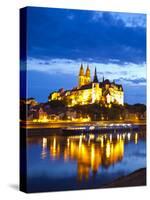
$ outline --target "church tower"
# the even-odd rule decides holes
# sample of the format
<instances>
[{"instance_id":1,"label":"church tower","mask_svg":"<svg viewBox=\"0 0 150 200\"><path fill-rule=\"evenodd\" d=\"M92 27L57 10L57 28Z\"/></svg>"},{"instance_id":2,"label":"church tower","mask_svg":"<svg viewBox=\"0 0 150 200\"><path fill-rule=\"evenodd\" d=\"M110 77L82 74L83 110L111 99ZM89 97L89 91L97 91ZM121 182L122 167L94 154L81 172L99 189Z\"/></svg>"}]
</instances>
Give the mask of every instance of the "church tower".
<instances>
[{"instance_id":1,"label":"church tower","mask_svg":"<svg viewBox=\"0 0 150 200\"><path fill-rule=\"evenodd\" d=\"M99 102L102 95L102 91L99 86L99 83L97 75L96 67L95 66L94 79L93 77L92 88L92 103Z\"/></svg>"},{"instance_id":2,"label":"church tower","mask_svg":"<svg viewBox=\"0 0 150 200\"><path fill-rule=\"evenodd\" d=\"M93 81L94 83L98 83L99 82L98 79L97 75L96 66L95 69L94 77Z\"/></svg>"},{"instance_id":3,"label":"church tower","mask_svg":"<svg viewBox=\"0 0 150 200\"><path fill-rule=\"evenodd\" d=\"M88 65L86 70L85 77L85 84L87 84L91 82L90 71L89 67Z\"/></svg>"},{"instance_id":4,"label":"church tower","mask_svg":"<svg viewBox=\"0 0 150 200\"><path fill-rule=\"evenodd\" d=\"M79 75L79 87L80 87L85 84L85 80L84 71L82 63L80 68Z\"/></svg>"},{"instance_id":5,"label":"church tower","mask_svg":"<svg viewBox=\"0 0 150 200\"><path fill-rule=\"evenodd\" d=\"M103 77L103 84L105 80L104 77L103 75Z\"/></svg>"}]
</instances>

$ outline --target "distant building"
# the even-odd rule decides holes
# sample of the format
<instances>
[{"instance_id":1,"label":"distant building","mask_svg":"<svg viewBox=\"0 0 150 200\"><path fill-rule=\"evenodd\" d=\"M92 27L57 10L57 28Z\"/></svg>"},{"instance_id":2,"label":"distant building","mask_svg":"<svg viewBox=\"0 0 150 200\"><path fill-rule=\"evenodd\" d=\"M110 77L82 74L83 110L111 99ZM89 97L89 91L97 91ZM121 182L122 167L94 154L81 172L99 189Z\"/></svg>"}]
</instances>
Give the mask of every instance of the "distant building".
<instances>
[{"instance_id":1,"label":"distant building","mask_svg":"<svg viewBox=\"0 0 150 200\"><path fill-rule=\"evenodd\" d=\"M39 116L38 120L44 122L48 121L48 117L46 112L41 108L40 108L38 112Z\"/></svg>"},{"instance_id":2,"label":"distant building","mask_svg":"<svg viewBox=\"0 0 150 200\"><path fill-rule=\"evenodd\" d=\"M54 120L60 120L60 116L55 114L51 114L50 116L49 114L49 119L52 120L56 121Z\"/></svg>"},{"instance_id":3,"label":"distant building","mask_svg":"<svg viewBox=\"0 0 150 200\"><path fill-rule=\"evenodd\" d=\"M34 98L28 98L26 99L21 99L21 103L27 105L31 106L35 106L39 104L38 103Z\"/></svg>"},{"instance_id":4,"label":"distant building","mask_svg":"<svg viewBox=\"0 0 150 200\"><path fill-rule=\"evenodd\" d=\"M56 100L63 100L67 103L68 107L71 107L77 105L84 105L96 103L101 103L106 104L115 103L120 105L124 105L124 94L122 85L117 84L113 81L114 82L111 82L103 77L103 81L101 82L98 81L97 72L95 67L95 71L93 80L91 80L91 78L89 66L88 65L86 71L84 74L84 69L82 63L81 65L78 78L78 86L70 90L67 90L61 89L55 92L52 92L49 96L49 101Z\"/></svg>"},{"instance_id":5,"label":"distant building","mask_svg":"<svg viewBox=\"0 0 150 200\"><path fill-rule=\"evenodd\" d=\"M67 110L66 115L68 119L73 119L77 118L77 112L73 110Z\"/></svg>"},{"instance_id":6,"label":"distant building","mask_svg":"<svg viewBox=\"0 0 150 200\"><path fill-rule=\"evenodd\" d=\"M136 120L146 120L146 112L143 113L135 112L136 113L127 111L125 113L125 119L127 120L131 120L135 121Z\"/></svg>"}]
</instances>

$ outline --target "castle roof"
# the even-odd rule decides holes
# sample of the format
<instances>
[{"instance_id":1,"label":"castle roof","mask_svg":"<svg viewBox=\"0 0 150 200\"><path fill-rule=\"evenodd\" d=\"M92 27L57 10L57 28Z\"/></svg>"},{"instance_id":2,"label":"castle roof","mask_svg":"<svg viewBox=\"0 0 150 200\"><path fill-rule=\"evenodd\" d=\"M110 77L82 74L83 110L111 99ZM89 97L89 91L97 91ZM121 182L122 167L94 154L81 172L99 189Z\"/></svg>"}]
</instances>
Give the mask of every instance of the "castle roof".
<instances>
[{"instance_id":1,"label":"castle roof","mask_svg":"<svg viewBox=\"0 0 150 200\"><path fill-rule=\"evenodd\" d=\"M88 89L92 88L92 82L88 83L90 84L83 85L79 88L74 88L70 91L74 91L81 90Z\"/></svg>"},{"instance_id":2,"label":"castle roof","mask_svg":"<svg viewBox=\"0 0 150 200\"><path fill-rule=\"evenodd\" d=\"M75 91L79 90L90 89L92 88L92 85L94 82L95 81L91 82L88 84L80 86L82 87L77 88L77 87L72 89L71 91ZM99 87L102 88L106 85L104 84L108 84L111 85L111 83L108 79L104 80L107 82L102 83L104 82L99 82ZM123 91L123 89L122 85L118 84L114 84L116 87L122 91Z\"/></svg>"},{"instance_id":3,"label":"castle roof","mask_svg":"<svg viewBox=\"0 0 150 200\"><path fill-rule=\"evenodd\" d=\"M110 83L109 79L105 79L103 83L106 84L110 84Z\"/></svg>"},{"instance_id":4,"label":"castle roof","mask_svg":"<svg viewBox=\"0 0 150 200\"><path fill-rule=\"evenodd\" d=\"M88 84L84 85L79 88L79 90L88 89L92 88L92 82L91 82Z\"/></svg>"}]
</instances>

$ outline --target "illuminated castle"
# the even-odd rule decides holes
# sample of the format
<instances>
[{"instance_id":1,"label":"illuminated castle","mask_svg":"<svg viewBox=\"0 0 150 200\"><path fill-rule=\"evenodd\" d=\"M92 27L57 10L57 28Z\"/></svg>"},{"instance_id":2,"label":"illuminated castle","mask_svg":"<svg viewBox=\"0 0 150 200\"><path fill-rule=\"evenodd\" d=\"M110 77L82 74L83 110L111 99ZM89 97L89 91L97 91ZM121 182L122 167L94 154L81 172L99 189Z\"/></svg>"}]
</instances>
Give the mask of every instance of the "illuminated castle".
<instances>
[{"instance_id":1,"label":"illuminated castle","mask_svg":"<svg viewBox=\"0 0 150 200\"><path fill-rule=\"evenodd\" d=\"M56 100L63 100L67 103L68 107L71 107L77 105L84 105L96 103L100 103L102 104L109 105L113 103L120 105L124 105L124 94L123 90L122 85L119 85L114 82L115 81L111 82L107 79L104 79L104 76L102 82L99 82L98 80L96 68L95 67L94 77L92 81L89 67L88 65L84 74L84 69L82 63L81 65L78 78L78 86L70 90L67 90L61 89L57 91L53 92L49 95L49 101Z\"/></svg>"}]
</instances>

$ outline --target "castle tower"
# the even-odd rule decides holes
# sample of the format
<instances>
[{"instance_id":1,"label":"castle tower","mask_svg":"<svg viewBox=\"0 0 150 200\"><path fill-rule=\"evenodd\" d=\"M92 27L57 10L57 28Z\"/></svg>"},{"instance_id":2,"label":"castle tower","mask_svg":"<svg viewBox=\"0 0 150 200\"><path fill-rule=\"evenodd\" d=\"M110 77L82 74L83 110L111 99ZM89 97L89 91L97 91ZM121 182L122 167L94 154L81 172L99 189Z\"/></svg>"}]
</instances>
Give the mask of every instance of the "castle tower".
<instances>
[{"instance_id":1,"label":"castle tower","mask_svg":"<svg viewBox=\"0 0 150 200\"><path fill-rule=\"evenodd\" d=\"M87 84L91 82L90 71L89 67L88 65L86 70L85 77L85 83Z\"/></svg>"},{"instance_id":2,"label":"castle tower","mask_svg":"<svg viewBox=\"0 0 150 200\"><path fill-rule=\"evenodd\" d=\"M95 68L94 78L93 81L94 83L98 83L99 81L98 80L96 66Z\"/></svg>"},{"instance_id":3,"label":"castle tower","mask_svg":"<svg viewBox=\"0 0 150 200\"><path fill-rule=\"evenodd\" d=\"M92 103L99 102L102 94L102 91L99 85L99 83L97 75L96 67L95 66L94 78L92 84Z\"/></svg>"},{"instance_id":4,"label":"castle tower","mask_svg":"<svg viewBox=\"0 0 150 200\"><path fill-rule=\"evenodd\" d=\"M84 71L82 63L80 68L79 75L79 87L80 87L85 84L85 80Z\"/></svg>"}]
</instances>

